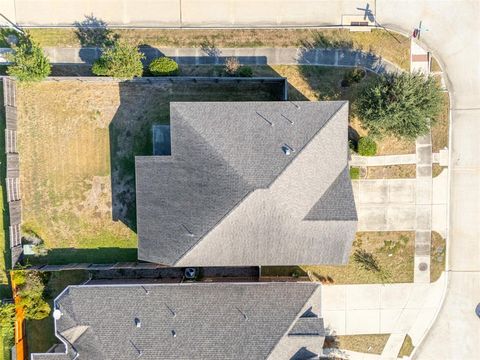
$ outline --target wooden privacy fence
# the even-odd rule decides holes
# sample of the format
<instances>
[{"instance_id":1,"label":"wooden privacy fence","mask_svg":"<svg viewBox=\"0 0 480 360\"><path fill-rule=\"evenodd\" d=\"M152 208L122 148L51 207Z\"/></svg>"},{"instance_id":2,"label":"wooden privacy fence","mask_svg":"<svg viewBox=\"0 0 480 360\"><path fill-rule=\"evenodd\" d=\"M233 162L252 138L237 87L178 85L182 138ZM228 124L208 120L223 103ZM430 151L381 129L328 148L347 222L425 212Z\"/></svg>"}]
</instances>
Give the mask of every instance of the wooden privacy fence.
<instances>
[{"instance_id":1,"label":"wooden privacy fence","mask_svg":"<svg viewBox=\"0 0 480 360\"><path fill-rule=\"evenodd\" d=\"M6 172L5 185L9 216L8 232L12 261L12 268L19 261L23 253L21 241L21 201L20 184L19 155L17 149L17 119L16 96L16 87L15 80L9 77L4 77L3 82L5 117L5 142L6 164Z\"/></svg>"}]
</instances>

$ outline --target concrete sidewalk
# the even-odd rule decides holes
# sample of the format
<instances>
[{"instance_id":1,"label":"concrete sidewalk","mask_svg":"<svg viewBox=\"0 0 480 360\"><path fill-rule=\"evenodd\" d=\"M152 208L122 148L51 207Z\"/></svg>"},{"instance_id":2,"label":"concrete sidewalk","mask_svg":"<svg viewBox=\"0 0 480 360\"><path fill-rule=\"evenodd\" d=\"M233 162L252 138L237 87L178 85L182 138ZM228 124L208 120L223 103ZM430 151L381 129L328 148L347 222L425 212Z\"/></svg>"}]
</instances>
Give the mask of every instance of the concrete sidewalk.
<instances>
[{"instance_id":1,"label":"concrete sidewalk","mask_svg":"<svg viewBox=\"0 0 480 360\"><path fill-rule=\"evenodd\" d=\"M441 301L445 278L443 273L437 282L429 284L391 284L345 285L323 285L322 290L322 313L327 331L339 335L376 334L403 334L408 333L411 337L415 347L427 330L430 323L433 319Z\"/></svg>"},{"instance_id":2,"label":"concrete sidewalk","mask_svg":"<svg viewBox=\"0 0 480 360\"><path fill-rule=\"evenodd\" d=\"M349 164L351 166L365 167L386 166L400 165L413 164L417 164L417 155L415 154L389 155L363 156L352 154ZM432 163L438 163L442 166L448 166L448 150L442 150L438 153L432 153Z\"/></svg>"},{"instance_id":3,"label":"concrete sidewalk","mask_svg":"<svg viewBox=\"0 0 480 360\"><path fill-rule=\"evenodd\" d=\"M180 64L189 65L214 65L223 64L228 57L237 57L242 64L255 65L313 65L347 67L360 66L377 73L400 71L395 65L371 53L346 49L304 48L215 48L211 49L193 48L165 48L143 47L139 49L146 55L146 63L160 56L167 56L172 58ZM50 60L53 64L92 64L101 54L101 49L89 47L81 48L72 48L48 47L43 49ZM0 48L0 63L6 63L5 54L11 49Z\"/></svg>"}]
</instances>

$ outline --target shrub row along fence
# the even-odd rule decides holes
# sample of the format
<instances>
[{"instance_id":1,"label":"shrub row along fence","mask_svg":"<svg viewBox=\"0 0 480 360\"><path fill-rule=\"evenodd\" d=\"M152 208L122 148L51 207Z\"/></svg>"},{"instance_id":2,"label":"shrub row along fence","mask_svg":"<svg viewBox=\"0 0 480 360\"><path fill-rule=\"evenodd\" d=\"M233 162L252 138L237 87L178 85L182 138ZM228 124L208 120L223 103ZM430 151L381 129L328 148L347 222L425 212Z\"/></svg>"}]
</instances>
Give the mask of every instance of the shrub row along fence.
<instances>
[{"instance_id":1,"label":"shrub row along fence","mask_svg":"<svg viewBox=\"0 0 480 360\"><path fill-rule=\"evenodd\" d=\"M17 149L17 118L16 95L16 85L15 80L9 77L3 77L4 100L5 114L5 142L6 164L6 176L5 180L6 194L9 215L8 232L8 236L10 245L12 268L19 261L23 253L21 242L21 203L20 182L19 155Z\"/></svg>"}]
</instances>

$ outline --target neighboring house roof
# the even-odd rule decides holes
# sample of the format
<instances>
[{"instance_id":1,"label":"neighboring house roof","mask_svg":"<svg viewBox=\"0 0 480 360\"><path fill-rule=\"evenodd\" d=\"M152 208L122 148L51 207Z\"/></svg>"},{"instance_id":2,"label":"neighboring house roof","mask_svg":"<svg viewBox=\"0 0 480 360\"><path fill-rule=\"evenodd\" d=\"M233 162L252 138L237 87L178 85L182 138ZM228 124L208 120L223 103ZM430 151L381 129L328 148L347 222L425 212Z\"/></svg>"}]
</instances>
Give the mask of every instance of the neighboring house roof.
<instances>
[{"instance_id":1,"label":"neighboring house roof","mask_svg":"<svg viewBox=\"0 0 480 360\"><path fill-rule=\"evenodd\" d=\"M61 312L61 316L55 321L56 335L67 347L67 354L33 354L32 360L78 359L129 360L140 358L145 359L287 359L308 353L302 359L310 359L312 354L321 355L325 334L322 321L316 314L320 314L320 285L311 283L185 283L181 284L129 285L95 285L69 286L55 301L55 309Z\"/></svg>"},{"instance_id":2,"label":"neighboring house roof","mask_svg":"<svg viewBox=\"0 0 480 360\"><path fill-rule=\"evenodd\" d=\"M348 103L344 101L326 102L250 102L170 103L172 156L136 156L137 228L139 239L139 259L167 265L186 266L332 264L347 262L356 228L357 217L348 169Z\"/></svg>"}]
</instances>

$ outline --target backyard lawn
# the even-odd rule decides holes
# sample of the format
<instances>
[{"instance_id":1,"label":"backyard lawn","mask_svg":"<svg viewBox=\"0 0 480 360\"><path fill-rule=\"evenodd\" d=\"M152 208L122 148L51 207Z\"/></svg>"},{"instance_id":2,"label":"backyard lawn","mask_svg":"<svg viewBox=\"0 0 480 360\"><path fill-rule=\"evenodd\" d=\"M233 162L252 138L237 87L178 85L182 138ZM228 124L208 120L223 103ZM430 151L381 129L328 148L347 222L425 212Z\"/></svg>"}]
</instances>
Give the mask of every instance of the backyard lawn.
<instances>
[{"instance_id":1,"label":"backyard lawn","mask_svg":"<svg viewBox=\"0 0 480 360\"><path fill-rule=\"evenodd\" d=\"M169 123L169 101L273 100L274 96L264 88L232 85L209 85L189 83L175 83L149 84L109 82L90 83L73 81L49 81L31 85L27 87L19 86L17 95L19 128L18 145L21 162L21 177L23 201L23 233L33 239L41 239L47 249L54 249L43 257L29 257L29 263L50 263L135 261L137 242L135 231L136 222L134 168L134 155L152 155L151 125Z\"/></svg>"},{"instance_id":2,"label":"backyard lawn","mask_svg":"<svg viewBox=\"0 0 480 360\"><path fill-rule=\"evenodd\" d=\"M292 276L296 277L301 276L306 276L309 270L314 277L324 283L335 284L355 284L378 283L382 282L401 283L413 282L414 260L414 232L358 232L353 244L350 260L347 265L339 266L329 266L325 265L313 266L283 267L268 266L262 267L262 276L268 277L273 276ZM377 273L363 269L359 264L355 262L353 255L357 249L363 249L373 254L377 259L380 266L388 275L387 279L382 279Z\"/></svg>"}]
</instances>

